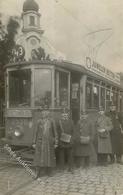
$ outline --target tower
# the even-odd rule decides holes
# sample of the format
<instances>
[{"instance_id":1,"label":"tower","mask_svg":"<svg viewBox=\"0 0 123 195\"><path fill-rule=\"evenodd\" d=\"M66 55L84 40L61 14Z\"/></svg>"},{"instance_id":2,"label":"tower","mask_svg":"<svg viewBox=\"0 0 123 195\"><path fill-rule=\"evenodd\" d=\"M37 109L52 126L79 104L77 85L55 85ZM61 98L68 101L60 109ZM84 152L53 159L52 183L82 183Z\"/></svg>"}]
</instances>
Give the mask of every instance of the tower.
<instances>
[{"instance_id":1,"label":"tower","mask_svg":"<svg viewBox=\"0 0 123 195\"><path fill-rule=\"evenodd\" d=\"M39 7L37 3L33 0L26 0L23 5L23 11L22 15L23 25L22 32L24 33L32 31L34 31L38 33L43 33L43 32L40 28L40 20L41 14L39 12Z\"/></svg>"},{"instance_id":2,"label":"tower","mask_svg":"<svg viewBox=\"0 0 123 195\"><path fill-rule=\"evenodd\" d=\"M36 2L35 0L25 0L24 4L23 5L23 11L21 16L22 22L22 27L20 35L18 36L16 41L16 45L18 45L19 51L15 53L19 53L21 57L22 50L24 50L24 60L29 61L33 60L56 59L61 57L61 53L57 51L56 50L48 41L43 35L44 31L41 29L40 24L40 19L41 15L39 12L39 6ZM23 47L23 49L21 49L19 48Z\"/></svg>"}]
</instances>

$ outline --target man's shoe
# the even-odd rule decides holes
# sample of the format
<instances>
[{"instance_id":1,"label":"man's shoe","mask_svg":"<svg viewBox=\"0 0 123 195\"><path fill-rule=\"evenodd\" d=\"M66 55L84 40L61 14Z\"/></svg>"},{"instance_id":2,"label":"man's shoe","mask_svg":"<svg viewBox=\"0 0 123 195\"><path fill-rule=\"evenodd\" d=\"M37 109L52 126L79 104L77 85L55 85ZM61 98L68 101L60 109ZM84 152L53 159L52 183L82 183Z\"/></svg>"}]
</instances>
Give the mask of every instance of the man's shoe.
<instances>
[{"instance_id":1,"label":"man's shoe","mask_svg":"<svg viewBox=\"0 0 123 195\"><path fill-rule=\"evenodd\" d=\"M71 172L73 175L74 171L73 168L68 168L68 172Z\"/></svg>"},{"instance_id":2,"label":"man's shoe","mask_svg":"<svg viewBox=\"0 0 123 195\"><path fill-rule=\"evenodd\" d=\"M117 161L118 164L123 165L123 162L121 161Z\"/></svg>"}]
</instances>

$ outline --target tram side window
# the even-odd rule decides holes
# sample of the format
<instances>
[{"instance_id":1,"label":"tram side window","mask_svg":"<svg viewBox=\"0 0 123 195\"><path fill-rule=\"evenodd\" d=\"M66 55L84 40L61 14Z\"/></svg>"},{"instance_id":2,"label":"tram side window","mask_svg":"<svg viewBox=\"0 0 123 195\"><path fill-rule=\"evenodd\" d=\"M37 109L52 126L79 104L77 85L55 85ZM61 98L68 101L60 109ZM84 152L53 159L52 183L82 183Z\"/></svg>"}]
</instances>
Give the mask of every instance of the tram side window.
<instances>
[{"instance_id":1,"label":"tram side window","mask_svg":"<svg viewBox=\"0 0 123 195\"><path fill-rule=\"evenodd\" d=\"M101 88L101 105L105 110L105 88Z\"/></svg>"},{"instance_id":2,"label":"tram side window","mask_svg":"<svg viewBox=\"0 0 123 195\"><path fill-rule=\"evenodd\" d=\"M117 109L118 109L118 94L115 90L113 93L112 100L114 104L115 104Z\"/></svg>"},{"instance_id":3,"label":"tram side window","mask_svg":"<svg viewBox=\"0 0 123 195\"><path fill-rule=\"evenodd\" d=\"M88 109L94 108L98 108L99 106L99 87L95 85L94 86L90 83L87 83L86 88L86 105Z\"/></svg>"},{"instance_id":4,"label":"tram side window","mask_svg":"<svg viewBox=\"0 0 123 195\"><path fill-rule=\"evenodd\" d=\"M88 83L87 82L86 89L86 104L87 108L92 108L92 84Z\"/></svg>"},{"instance_id":5,"label":"tram side window","mask_svg":"<svg viewBox=\"0 0 123 195\"><path fill-rule=\"evenodd\" d=\"M122 95L123 95L121 91L120 93L120 111L122 111Z\"/></svg>"},{"instance_id":6,"label":"tram side window","mask_svg":"<svg viewBox=\"0 0 123 195\"><path fill-rule=\"evenodd\" d=\"M60 106L67 106L68 104L68 74L63 72L59 72L59 98L60 102L59 100Z\"/></svg>"},{"instance_id":7,"label":"tram side window","mask_svg":"<svg viewBox=\"0 0 123 195\"><path fill-rule=\"evenodd\" d=\"M69 74L65 72L62 72L56 71L55 82L55 87L56 85L55 89L55 93L56 101L55 103L56 107L63 107L68 106L68 92L69 88L68 90L69 86Z\"/></svg>"},{"instance_id":8,"label":"tram side window","mask_svg":"<svg viewBox=\"0 0 123 195\"><path fill-rule=\"evenodd\" d=\"M11 107L15 107L30 106L30 99L31 83L31 71L28 69L24 69L26 70L18 70L10 71L9 74L9 106Z\"/></svg>"},{"instance_id":9,"label":"tram side window","mask_svg":"<svg viewBox=\"0 0 123 195\"><path fill-rule=\"evenodd\" d=\"M51 107L51 104L52 100L51 102L52 86L52 79L51 70L47 69L36 69L35 72L34 90L34 94L35 106L39 106L44 108L45 107Z\"/></svg>"},{"instance_id":10,"label":"tram side window","mask_svg":"<svg viewBox=\"0 0 123 195\"><path fill-rule=\"evenodd\" d=\"M93 106L94 108L98 108L99 106L99 87L98 86L94 86L93 89Z\"/></svg>"},{"instance_id":11,"label":"tram side window","mask_svg":"<svg viewBox=\"0 0 123 195\"><path fill-rule=\"evenodd\" d=\"M106 110L109 110L110 106L110 90L107 89L106 92Z\"/></svg>"}]
</instances>

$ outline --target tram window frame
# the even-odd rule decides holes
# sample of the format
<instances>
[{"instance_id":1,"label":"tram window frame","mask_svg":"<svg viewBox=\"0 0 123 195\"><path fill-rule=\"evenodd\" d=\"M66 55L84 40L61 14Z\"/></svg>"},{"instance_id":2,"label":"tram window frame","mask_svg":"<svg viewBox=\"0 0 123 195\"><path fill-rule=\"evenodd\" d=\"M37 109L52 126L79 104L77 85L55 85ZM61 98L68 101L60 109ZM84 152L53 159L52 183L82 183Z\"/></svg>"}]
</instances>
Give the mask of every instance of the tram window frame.
<instances>
[{"instance_id":1,"label":"tram window frame","mask_svg":"<svg viewBox=\"0 0 123 195\"><path fill-rule=\"evenodd\" d=\"M100 94L99 93L100 93L100 90L99 90L99 85L97 85L95 84L93 85L93 108L99 108L99 97L100 97ZM97 94L97 97L96 97L96 94ZM96 91L95 89L97 89ZM94 90L95 90L95 91ZM95 97L94 96L95 96ZM97 98L97 99L96 99Z\"/></svg>"},{"instance_id":2,"label":"tram window frame","mask_svg":"<svg viewBox=\"0 0 123 195\"><path fill-rule=\"evenodd\" d=\"M52 78L53 77L52 73L52 69L43 67L41 68L35 68L34 71L34 105L35 107L50 108L52 107L52 95L53 91ZM50 83L50 101L49 98L48 100L49 96L47 97L46 96L49 94L47 93L44 97L44 98L41 99L41 96L40 98L40 103L37 97L37 104L36 103L36 97L40 96L39 95L36 95L36 81L40 82L39 81L39 78L37 81L36 71L39 73L40 70L42 74L43 69L45 71L49 71L50 75L51 75L49 85ZM46 87L46 83L44 82L42 82L44 87ZM46 97L47 99L44 100L44 103L42 99L44 99ZM41 79L43 77L38 77ZM37 90L39 93L39 88ZM44 77L45 79L46 77L46 76Z\"/></svg>"},{"instance_id":3,"label":"tram window frame","mask_svg":"<svg viewBox=\"0 0 123 195\"><path fill-rule=\"evenodd\" d=\"M123 93L122 91L120 91L119 96L119 111L121 112L122 111L123 103L122 99Z\"/></svg>"},{"instance_id":4,"label":"tram window frame","mask_svg":"<svg viewBox=\"0 0 123 195\"><path fill-rule=\"evenodd\" d=\"M87 109L98 109L99 108L99 104L100 92L100 82L97 80L95 80L91 78L87 78L86 87L86 105ZM94 89L96 86L97 90L98 96L98 101L96 101L95 103L94 93ZM90 84L90 98L87 97L87 86L89 86ZM96 106L96 102L98 103Z\"/></svg>"},{"instance_id":5,"label":"tram window frame","mask_svg":"<svg viewBox=\"0 0 123 195\"><path fill-rule=\"evenodd\" d=\"M105 99L106 95L106 91L105 87L102 87L101 85L100 90L100 106L101 106L105 109L106 104ZM105 94L102 93L103 91L104 93Z\"/></svg>"},{"instance_id":6,"label":"tram window frame","mask_svg":"<svg viewBox=\"0 0 123 195\"><path fill-rule=\"evenodd\" d=\"M30 107L31 105L31 72L32 74L31 69L27 68L24 68L20 70L16 69L12 69L7 71L7 76L8 74L7 79L8 87L7 91L8 91L7 100L8 104L7 102L7 107L12 108L20 107L18 108L25 107ZM20 72L17 74L20 74L22 70L23 71L28 71L28 72L30 79L28 80L25 79L21 80L23 79L18 80L19 83L17 84L17 79L20 79L17 77L16 81L13 86L16 84L15 89L16 87L15 91L11 95L10 93L12 89L10 85L11 84L10 81L11 77L10 79L10 74L12 74L12 72L18 72L16 71ZM22 98L17 100L17 96L15 96L15 95L17 92L17 90L20 94L21 93L23 93L23 95L21 94L21 95L19 94L18 97L20 98ZM12 98L12 95L13 94L14 94L14 98L16 98L16 101L13 99L14 103L11 102L13 101L9 99ZM28 85L27 88L29 90L24 89L24 84L26 87L26 83ZM16 85L17 86L18 85L18 91L17 89ZM24 91L20 91L22 90L22 87ZM26 94L24 98L24 94L25 93ZM21 75L24 77L24 74ZM22 81L24 82L21 82Z\"/></svg>"},{"instance_id":7,"label":"tram window frame","mask_svg":"<svg viewBox=\"0 0 123 195\"><path fill-rule=\"evenodd\" d=\"M70 72L62 69L56 69L55 72L55 99L54 97L55 101L55 106L56 108L69 107L70 103ZM61 98L60 91L60 86L61 88L60 84L61 86L60 79L60 74L66 74L67 76L67 102L66 104L62 104L60 98Z\"/></svg>"},{"instance_id":8,"label":"tram window frame","mask_svg":"<svg viewBox=\"0 0 123 195\"><path fill-rule=\"evenodd\" d=\"M110 109L111 96L112 90L111 91L111 86L107 85L106 84L106 111L109 111ZM108 95L107 93L108 91L109 93Z\"/></svg>"},{"instance_id":9,"label":"tram window frame","mask_svg":"<svg viewBox=\"0 0 123 195\"><path fill-rule=\"evenodd\" d=\"M92 91L93 91L93 86L92 83L88 82L86 83L86 107L87 107L87 109L91 109L93 107L93 103L92 103L93 101L92 101ZM87 89L87 86L89 86L89 88ZM87 96L87 95L89 95L90 92L90 96ZM87 91L87 90L89 90ZM87 94L88 93L88 94Z\"/></svg>"}]
</instances>

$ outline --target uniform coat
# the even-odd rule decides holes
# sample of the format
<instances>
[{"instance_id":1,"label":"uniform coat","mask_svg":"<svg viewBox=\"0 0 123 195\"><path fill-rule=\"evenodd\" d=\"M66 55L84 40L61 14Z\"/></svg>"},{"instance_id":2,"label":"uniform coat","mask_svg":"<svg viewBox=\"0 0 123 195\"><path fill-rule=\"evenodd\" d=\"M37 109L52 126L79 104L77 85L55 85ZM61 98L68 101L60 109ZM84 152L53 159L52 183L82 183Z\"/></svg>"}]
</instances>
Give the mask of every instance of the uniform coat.
<instances>
[{"instance_id":1,"label":"uniform coat","mask_svg":"<svg viewBox=\"0 0 123 195\"><path fill-rule=\"evenodd\" d=\"M35 141L36 145L34 161L35 166L46 167L54 167L56 166L55 151L54 145L57 143L57 134L55 126L55 122L48 119L45 120L41 119L43 120L39 120L37 127L36 137Z\"/></svg>"},{"instance_id":2,"label":"uniform coat","mask_svg":"<svg viewBox=\"0 0 123 195\"><path fill-rule=\"evenodd\" d=\"M93 124L88 120L88 118L86 119L82 119L78 122L76 126L75 137L75 146L74 155L79 157L86 156L90 156L92 151L93 133L94 134ZM87 144L82 144L80 141L80 136L90 136L90 142Z\"/></svg>"},{"instance_id":3,"label":"uniform coat","mask_svg":"<svg viewBox=\"0 0 123 195\"><path fill-rule=\"evenodd\" d=\"M97 152L100 154L111 154L112 152L111 140L110 136L110 132L112 129L113 128L112 123L110 119L110 118L103 114L104 115L99 115L99 116L96 123L96 128L97 132L96 130L97 134L96 133L97 137ZM99 133L99 130L103 130L101 129L105 129L105 132L103 133Z\"/></svg>"},{"instance_id":4,"label":"uniform coat","mask_svg":"<svg viewBox=\"0 0 123 195\"><path fill-rule=\"evenodd\" d=\"M114 154L123 154L123 134L121 132L122 123L122 119L121 115L117 114L119 113L114 112L110 112L109 115L109 116L111 119L113 126L113 128L111 132L111 137L112 149Z\"/></svg>"},{"instance_id":5,"label":"uniform coat","mask_svg":"<svg viewBox=\"0 0 123 195\"><path fill-rule=\"evenodd\" d=\"M73 133L74 135L74 125L72 120L70 119L65 120L61 119L59 122L58 132L59 142L59 147L61 148L72 147L72 146L74 142ZM71 139L70 143L65 143L60 140L61 134L64 133L71 135Z\"/></svg>"}]
</instances>

